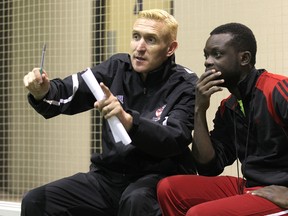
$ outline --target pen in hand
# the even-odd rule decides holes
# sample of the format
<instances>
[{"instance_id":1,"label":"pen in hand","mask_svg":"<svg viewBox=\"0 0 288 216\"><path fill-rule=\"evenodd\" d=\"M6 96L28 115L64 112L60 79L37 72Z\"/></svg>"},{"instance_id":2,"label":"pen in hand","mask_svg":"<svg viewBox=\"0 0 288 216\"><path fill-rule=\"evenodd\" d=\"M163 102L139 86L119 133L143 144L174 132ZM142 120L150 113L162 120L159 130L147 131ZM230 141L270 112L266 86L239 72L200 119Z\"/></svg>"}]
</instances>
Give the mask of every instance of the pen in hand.
<instances>
[{"instance_id":1,"label":"pen in hand","mask_svg":"<svg viewBox=\"0 0 288 216\"><path fill-rule=\"evenodd\" d=\"M40 73L42 76L43 70L44 60L46 48L46 44L43 45L41 60L40 67Z\"/></svg>"}]
</instances>

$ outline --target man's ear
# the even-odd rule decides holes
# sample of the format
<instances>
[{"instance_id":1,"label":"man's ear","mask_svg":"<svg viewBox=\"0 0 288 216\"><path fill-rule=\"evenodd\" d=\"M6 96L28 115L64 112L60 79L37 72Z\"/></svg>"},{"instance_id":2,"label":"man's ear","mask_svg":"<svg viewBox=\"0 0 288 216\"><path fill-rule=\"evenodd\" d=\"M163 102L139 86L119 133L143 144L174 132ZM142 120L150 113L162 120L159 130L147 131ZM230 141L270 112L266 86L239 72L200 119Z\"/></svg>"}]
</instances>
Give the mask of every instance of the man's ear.
<instances>
[{"instance_id":1,"label":"man's ear","mask_svg":"<svg viewBox=\"0 0 288 216\"><path fill-rule=\"evenodd\" d=\"M178 46L178 42L177 41L173 41L170 45L168 49L167 56L168 57L169 57L174 54L174 53Z\"/></svg>"},{"instance_id":2,"label":"man's ear","mask_svg":"<svg viewBox=\"0 0 288 216\"><path fill-rule=\"evenodd\" d=\"M244 52L240 52L240 57L241 65L244 66L245 66L251 63L251 53L248 51L242 51Z\"/></svg>"}]
</instances>

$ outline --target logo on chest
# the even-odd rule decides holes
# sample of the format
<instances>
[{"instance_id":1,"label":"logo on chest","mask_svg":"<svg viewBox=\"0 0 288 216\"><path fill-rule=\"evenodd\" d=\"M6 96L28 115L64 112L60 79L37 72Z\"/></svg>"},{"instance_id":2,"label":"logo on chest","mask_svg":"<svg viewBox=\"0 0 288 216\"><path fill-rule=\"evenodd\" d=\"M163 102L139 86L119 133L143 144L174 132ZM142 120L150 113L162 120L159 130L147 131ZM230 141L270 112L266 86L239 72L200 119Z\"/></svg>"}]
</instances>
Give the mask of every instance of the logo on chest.
<instances>
[{"instance_id":1,"label":"logo on chest","mask_svg":"<svg viewBox=\"0 0 288 216\"><path fill-rule=\"evenodd\" d=\"M163 106L159 108L155 111L155 116L151 119L154 121L159 121L161 117L162 113L166 106L167 105L163 105Z\"/></svg>"}]
</instances>

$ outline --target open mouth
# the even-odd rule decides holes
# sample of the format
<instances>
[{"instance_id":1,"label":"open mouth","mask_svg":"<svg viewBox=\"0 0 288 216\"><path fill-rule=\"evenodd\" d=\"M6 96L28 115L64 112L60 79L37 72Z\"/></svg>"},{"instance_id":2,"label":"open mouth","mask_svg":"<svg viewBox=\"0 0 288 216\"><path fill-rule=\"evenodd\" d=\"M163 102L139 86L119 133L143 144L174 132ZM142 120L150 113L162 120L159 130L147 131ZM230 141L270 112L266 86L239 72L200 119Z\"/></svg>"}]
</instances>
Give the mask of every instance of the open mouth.
<instances>
[{"instance_id":1,"label":"open mouth","mask_svg":"<svg viewBox=\"0 0 288 216\"><path fill-rule=\"evenodd\" d=\"M136 60L143 61L146 59L144 58L139 56L135 56Z\"/></svg>"}]
</instances>

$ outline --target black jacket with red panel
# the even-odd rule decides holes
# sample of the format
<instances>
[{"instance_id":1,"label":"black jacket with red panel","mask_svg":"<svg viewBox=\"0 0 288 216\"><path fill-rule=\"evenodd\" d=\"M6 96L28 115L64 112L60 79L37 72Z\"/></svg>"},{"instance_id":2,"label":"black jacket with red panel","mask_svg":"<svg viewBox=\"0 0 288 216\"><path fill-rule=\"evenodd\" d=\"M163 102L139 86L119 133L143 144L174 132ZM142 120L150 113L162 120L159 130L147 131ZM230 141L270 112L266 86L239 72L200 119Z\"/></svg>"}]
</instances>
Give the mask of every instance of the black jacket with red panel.
<instances>
[{"instance_id":1,"label":"black jacket with red panel","mask_svg":"<svg viewBox=\"0 0 288 216\"><path fill-rule=\"evenodd\" d=\"M194 118L195 92L195 85L198 78L196 74L174 62L174 55L167 60L160 68L148 74L146 81L143 82L139 73L133 71L129 54L116 54L107 60L91 69L98 82L103 82L118 99L124 110L133 116L133 126L129 134L132 140L131 145L125 145L120 142L115 143L110 129L107 122L103 120L102 133L102 154L93 154L91 159L93 167L108 169L112 171L127 174L140 175L154 173L158 173L166 175L181 173L188 173L195 172L193 163L191 163L191 153L189 146L192 140L191 131L193 130ZM72 75L64 79L57 79L51 80L50 89L44 100L39 103L35 101L31 95L29 95L29 101L36 111L46 118L50 118L62 114L66 114L70 115L82 112L94 108L94 103L96 100L81 76L84 71Z\"/></svg>"},{"instance_id":2,"label":"black jacket with red panel","mask_svg":"<svg viewBox=\"0 0 288 216\"><path fill-rule=\"evenodd\" d=\"M224 167L230 165L238 158L242 164L242 172L247 181L246 186L249 187L255 186L276 185L288 186L288 84L288 78L280 75L270 73L264 70L259 70L253 69L246 79L239 83L238 87L241 93L242 102L244 106L243 112L235 96L231 95L221 102L214 120L214 128L210 134L211 139L216 151L216 156L211 163L204 165L198 164L198 173L206 175L218 175L223 171Z\"/></svg>"}]
</instances>

